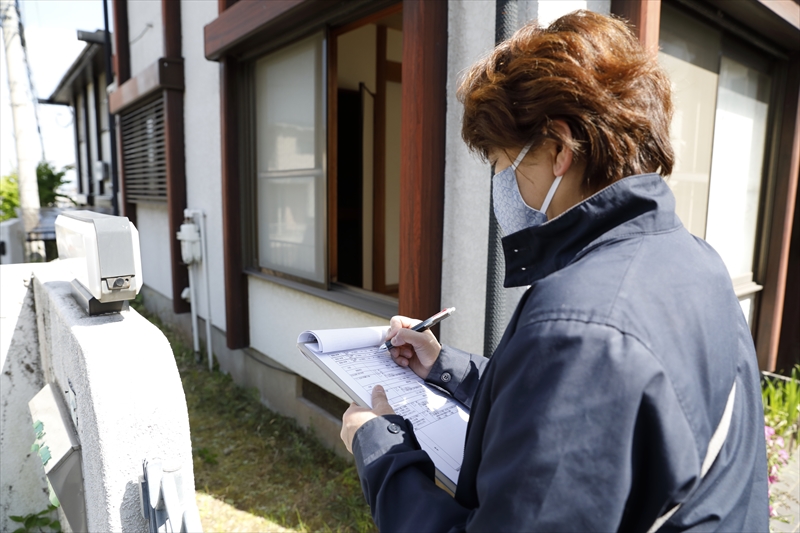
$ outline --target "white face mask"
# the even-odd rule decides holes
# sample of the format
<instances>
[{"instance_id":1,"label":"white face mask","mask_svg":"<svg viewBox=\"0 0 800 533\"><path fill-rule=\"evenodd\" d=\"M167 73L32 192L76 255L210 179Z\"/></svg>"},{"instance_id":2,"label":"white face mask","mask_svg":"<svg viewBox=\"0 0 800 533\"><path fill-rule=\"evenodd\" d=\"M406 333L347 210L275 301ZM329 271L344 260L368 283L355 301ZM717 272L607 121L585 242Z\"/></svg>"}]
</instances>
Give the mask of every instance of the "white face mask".
<instances>
[{"instance_id":1,"label":"white face mask","mask_svg":"<svg viewBox=\"0 0 800 533\"><path fill-rule=\"evenodd\" d=\"M527 228L540 225L547 221L546 211L561 181L563 176L556 177L548 192L540 210L536 210L525 203L520 193L516 176L516 169L531 147L529 143L521 151L511 166L493 176L493 209L498 222L506 235L512 234Z\"/></svg>"}]
</instances>

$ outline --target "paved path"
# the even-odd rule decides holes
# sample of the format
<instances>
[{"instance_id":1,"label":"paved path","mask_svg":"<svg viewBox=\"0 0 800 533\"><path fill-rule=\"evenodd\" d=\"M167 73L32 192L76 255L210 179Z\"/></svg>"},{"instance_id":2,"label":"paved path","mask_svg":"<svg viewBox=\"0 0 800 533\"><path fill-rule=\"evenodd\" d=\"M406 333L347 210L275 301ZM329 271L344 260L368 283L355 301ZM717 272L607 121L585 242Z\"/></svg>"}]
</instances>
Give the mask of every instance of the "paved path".
<instances>
[{"instance_id":1,"label":"paved path","mask_svg":"<svg viewBox=\"0 0 800 533\"><path fill-rule=\"evenodd\" d=\"M789 462L780 470L779 479L772 490L776 497L774 508L779 516L770 520L771 531L778 533L800 533L800 447L793 454Z\"/></svg>"}]
</instances>

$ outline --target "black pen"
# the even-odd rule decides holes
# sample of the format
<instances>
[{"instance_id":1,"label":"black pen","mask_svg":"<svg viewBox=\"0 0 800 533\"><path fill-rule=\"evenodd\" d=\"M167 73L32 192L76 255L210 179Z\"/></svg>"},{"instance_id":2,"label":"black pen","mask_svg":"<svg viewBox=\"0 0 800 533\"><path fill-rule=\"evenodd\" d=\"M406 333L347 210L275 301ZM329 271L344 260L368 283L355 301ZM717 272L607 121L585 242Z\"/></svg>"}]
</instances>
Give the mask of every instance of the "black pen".
<instances>
[{"instance_id":1,"label":"black pen","mask_svg":"<svg viewBox=\"0 0 800 533\"><path fill-rule=\"evenodd\" d=\"M451 315L455 311L455 307L451 307L444 309L438 313L410 328L409 329L413 331L420 332L424 331L432 327ZM390 350L393 346L390 339L384 345L387 350Z\"/></svg>"}]
</instances>

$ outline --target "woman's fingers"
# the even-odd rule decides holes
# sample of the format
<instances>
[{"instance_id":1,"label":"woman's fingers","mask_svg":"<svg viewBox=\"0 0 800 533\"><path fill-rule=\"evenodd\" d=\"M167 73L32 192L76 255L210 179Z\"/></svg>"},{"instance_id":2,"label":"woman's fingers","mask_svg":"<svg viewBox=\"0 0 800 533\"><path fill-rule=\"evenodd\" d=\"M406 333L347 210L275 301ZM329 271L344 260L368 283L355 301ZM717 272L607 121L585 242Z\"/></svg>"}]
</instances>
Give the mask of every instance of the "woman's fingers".
<instances>
[{"instance_id":1,"label":"woman's fingers","mask_svg":"<svg viewBox=\"0 0 800 533\"><path fill-rule=\"evenodd\" d=\"M422 321L419 320L397 315L398 316L393 316L390 320L390 328L386 336L386 340L390 340L401 330L412 327Z\"/></svg>"},{"instance_id":2,"label":"woman's fingers","mask_svg":"<svg viewBox=\"0 0 800 533\"><path fill-rule=\"evenodd\" d=\"M420 322L420 320L398 315L395 315L390 320L390 330L396 330L404 328L408 328L412 327Z\"/></svg>"},{"instance_id":3,"label":"woman's fingers","mask_svg":"<svg viewBox=\"0 0 800 533\"><path fill-rule=\"evenodd\" d=\"M393 361L398 365L406 368L409 364L409 356L405 354L401 354L400 349L395 349L390 351L390 355Z\"/></svg>"},{"instance_id":4,"label":"woman's fingers","mask_svg":"<svg viewBox=\"0 0 800 533\"><path fill-rule=\"evenodd\" d=\"M419 377L426 378L442 347L430 330L419 332L409 329L421 321L402 316L394 316L390 321L390 329L387 335L387 339L392 347L389 352L391 357L395 363L402 367L410 367Z\"/></svg>"},{"instance_id":5,"label":"woman's fingers","mask_svg":"<svg viewBox=\"0 0 800 533\"><path fill-rule=\"evenodd\" d=\"M375 385L372 390L372 411L379 416L391 414L396 414L389 403L385 390L381 385Z\"/></svg>"}]
</instances>

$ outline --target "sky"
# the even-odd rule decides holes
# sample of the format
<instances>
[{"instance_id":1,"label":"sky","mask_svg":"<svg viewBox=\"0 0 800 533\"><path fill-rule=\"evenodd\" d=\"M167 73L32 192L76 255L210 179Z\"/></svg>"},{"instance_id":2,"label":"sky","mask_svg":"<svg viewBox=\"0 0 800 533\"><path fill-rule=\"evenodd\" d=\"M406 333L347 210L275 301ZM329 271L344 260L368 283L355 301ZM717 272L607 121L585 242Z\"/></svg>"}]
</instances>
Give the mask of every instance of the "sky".
<instances>
[{"instance_id":1,"label":"sky","mask_svg":"<svg viewBox=\"0 0 800 533\"><path fill-rule=\"evenodd\" d=\"M67 70L83 49L86 43L77 40L77 30L95 31L104 28L102 0L20 0L20 7L35 92L34 98L48 99ZM46 159L58 168L75 163L75 154L72 111L66 106L38 105L38 112ZM16 159L4 47L0 43L0 175L6 175L16 167ZM67 178L74 181L74 172L69 172ZM109 12L109 25L114 23Z\"/></svg>"}]
</instances>

